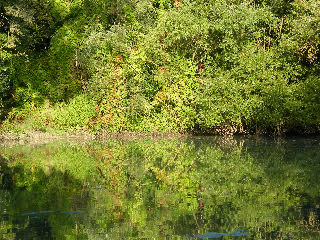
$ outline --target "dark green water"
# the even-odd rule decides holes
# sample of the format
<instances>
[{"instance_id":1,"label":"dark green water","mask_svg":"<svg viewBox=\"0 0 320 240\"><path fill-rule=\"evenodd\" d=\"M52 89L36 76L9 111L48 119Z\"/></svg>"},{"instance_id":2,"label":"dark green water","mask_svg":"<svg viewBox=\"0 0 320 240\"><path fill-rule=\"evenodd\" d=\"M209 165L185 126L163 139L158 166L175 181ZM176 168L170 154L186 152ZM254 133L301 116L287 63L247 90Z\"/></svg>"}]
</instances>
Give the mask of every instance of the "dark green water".
<instances>
[{"instance_id":1,"label":"dark green water","mask_svg":"<svg viewBox=\"0 0 320 240\"><path fill-rule=\"evenodd\" d=\"M320 239L320 138L289 138L285 139L247 138L194 137L179 139L144 139L127 141L113 140L102 142L75 143L57 142L44 145L19 145L0 147L0 239L114 239L284 239Z\"/></svg>"}]
</instances>

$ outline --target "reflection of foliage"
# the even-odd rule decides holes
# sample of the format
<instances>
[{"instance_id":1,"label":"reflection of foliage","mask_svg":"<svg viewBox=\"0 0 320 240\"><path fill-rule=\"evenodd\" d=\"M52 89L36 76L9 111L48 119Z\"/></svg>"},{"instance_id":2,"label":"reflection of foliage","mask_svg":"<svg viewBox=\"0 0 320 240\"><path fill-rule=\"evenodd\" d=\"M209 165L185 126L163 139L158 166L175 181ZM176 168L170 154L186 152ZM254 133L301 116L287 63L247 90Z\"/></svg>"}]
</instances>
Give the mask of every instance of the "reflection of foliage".
<instances>
[{"instance_id":1,"label":"reflection of foliage","mask_svg":"<svg viewBox=\"0 0 320 240\"><path fill-rule=\"evenodd\" d=\"M4 226L12 226L8 229L18 238L22 234L23 239L43 239L43 234L48 234L45 239L64 239L68 235L72 236L79 229L78 235L79 239L86 239L86 237L81 238L81 221L75 226L74 221L77 217L68 217L69 213L35 214L31 214L34 212L49 211L53 210L58 211L70 211L77 207L85 207L87 194L83 191L83 181L88 178L93 172L89 169L92 162L85 151L80 151L76 146L72 148L68 146L59 144L60 145L47 146L40 148L21 148L17 151L9 151L0 162L1 164L0 176L4 176L11 181L11 186L0 190L1 213L5 212L10 221L5 221L0 215L0 222L4 222ZM0 228L0 235L7 232ZM16 219L20 227L16 229ZM73 158L80 160L78 161L69 161ZM67 148L70 151L62 151ZM30 217L27 213L31 213Z\"/></svg>"},{"instance_id":2,"label":"reflection of foliage","mask_svg":"<svg viewBox=\"0 0 320 240\"><path fill-rule=\"evenodd\" d=\"M166 235L178 238L182 236L199 236L206 232L231 233L244 228L249 230L250 239L282 239L295 233L305 239L312 239L319 237L319 209L316 205L319 198L318 187L320 183L317 175L320 169L320 155L316 146L319 141L286 141L275 143L262 140L231 140L229 145L219 144L211 138L163 139L158 140L144 139L125 142L121 141L93 142L80 145L69 145L61 143L46 145L37 148L21 147L0 150L2 156L0 173L2 177L6 166L12 181L12 189L1 190L0 200L3 208L8 208L10 219L20 212L42 210L54 201L53 210L73 210L86 209L86 216L79 214L69 218L58 214L52 214L47 217L53 236L61 239L76 236L81 239L99 239L106 234L113 239L161 239ZM13 223L0 217L0 221L4 223L0 229L0 234L14 227ZM25 199L35 199L29 202Z\"/></svg>"}]
</instances>

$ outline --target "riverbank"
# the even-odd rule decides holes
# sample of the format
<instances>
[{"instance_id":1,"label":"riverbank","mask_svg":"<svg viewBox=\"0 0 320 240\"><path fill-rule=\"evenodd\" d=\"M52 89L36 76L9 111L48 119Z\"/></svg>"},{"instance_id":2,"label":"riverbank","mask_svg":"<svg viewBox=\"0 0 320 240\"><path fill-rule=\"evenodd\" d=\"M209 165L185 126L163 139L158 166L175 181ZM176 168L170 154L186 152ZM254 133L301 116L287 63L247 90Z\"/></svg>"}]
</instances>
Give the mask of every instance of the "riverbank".
<instances>
[{"instance_id":1,"label":"riverbank","mask_svg":"<svg viewBox=\"0 0 320 240\"><path fill-rule=\"evenodd\" d=\"M93 141L105 141L109 140L126 141L131 141L145 139L159 140L160 139L181 139L197 137L207 137L214 138L216 142L219 142L225 145L234 145L237 139L242 139L243 137L246 139L273 138L277 139L297 137L315 137L320 136L319 134L298 134L274 135L257 133L253 134L246 133L238 134L221 134L226 132L219 131L205 132L196 131L188 132L134 132L126 131L114 133L111 133L103 131L99 133L91 133L87 131L63 131L49 132L33 130L31 131L16 133L8 132L0 134L0 146L9 146L19 144L41 145L57 141L64 141L82 143Z\"/></svg>"},{"instance_id":2,"label":"riverbank","mask_svg":"<svg viewBox=\"0 0 320 240\"><path fill-rule=\"evenodd\" d=\"M150 138L154 139L165 138L176 138L192 136L222 136L228 138L232 138L235 136L271 136L275 137L296 136L319 136L319 129L312 128L308 131L299 131L299 130L287 132L274 131L270 132L264 131L252 131L252 132L241 129L240 130L235 127L227 126L227 125L204 131L205 130L175 131L129 131L109 132L104 130L96 132L90 130L80 130L70 129L68 130L56 128L51 128L49 127L40 129L34 129L29 126L22 124L15 124L14 127L5 130L0 128L0 143L5 142L37 143L45 143L60 140L73 140L80 141L103 140L111 139L124 140L132 140L144 138Z\"/></svg>"},{"instance_id":3,"label":"riverbank","mask_svg":"<svg viewBox=\"0 0 320 240\"><path fill-rule=\"evenodd\" d=\"M193 135L191 133L157 132L144 133L142 132L128 132L130 131L115 133L111 133L103 132L96 134L84 131L76 131L53 133L54 132L32 131L27 132L18 134L9 132L7 133L0 134L0 145L11 143L32 144L43 144L55 141L64 140L71 141L84 142L96 140L106 140L110 139L125 140L133 140L145 138L150 138L155 139L164 138L168 139L173 138L179 138Z\"/></svg>"}]
</instances>

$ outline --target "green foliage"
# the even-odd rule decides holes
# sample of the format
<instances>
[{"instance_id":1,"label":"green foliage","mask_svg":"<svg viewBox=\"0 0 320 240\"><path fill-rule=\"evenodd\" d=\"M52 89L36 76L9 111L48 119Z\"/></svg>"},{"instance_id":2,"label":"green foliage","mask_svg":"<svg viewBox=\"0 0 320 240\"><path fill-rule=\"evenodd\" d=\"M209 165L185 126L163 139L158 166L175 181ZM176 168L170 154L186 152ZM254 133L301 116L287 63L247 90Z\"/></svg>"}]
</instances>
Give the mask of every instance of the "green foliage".
<instances>
[{"instance_id":1,"label":"green foliage","mask_svg":"<svg viewBox=\"0 0 320 240\"><path fill-rule=\"evenodd\" d=\"M69 128L82 129L86 127L91 119L95 117L97 113L95 110L95 103L85 95L79 95L71 100L69 103L63 103L58 105L53 117L54 124L58 125L62 128Z\"/></svg>"},{"instance_id":2,"label":"green foliage","mask_svg":"<svg viewBox=\"0 0 320 240\"><path fill-rule=\"evenodd\" d=\"M48 99L52 104L76 101L77 95L82 94L92 99L90 112L95 112L90 121L80 121L78 128L88 128L94 131L188 131L193 130L226 133L258 132L276 134L288 132L318 132L319 118L317 114L318 100L312 93L316 87L310 82L319 80L320 49L319 1L231 0L176 0L119 0L115 1L67 0L16 0L1 5L0 46L1 59L0 80L0 105L2 118L9 115L11 108L22 109L33 104L39 108ZM67 122L55 125L75 128L75 123ZM74 111L66 104L61 104L66 111ZM305 116L305 122L301 116L302 112Z\"/></svg>"}]
</instances>

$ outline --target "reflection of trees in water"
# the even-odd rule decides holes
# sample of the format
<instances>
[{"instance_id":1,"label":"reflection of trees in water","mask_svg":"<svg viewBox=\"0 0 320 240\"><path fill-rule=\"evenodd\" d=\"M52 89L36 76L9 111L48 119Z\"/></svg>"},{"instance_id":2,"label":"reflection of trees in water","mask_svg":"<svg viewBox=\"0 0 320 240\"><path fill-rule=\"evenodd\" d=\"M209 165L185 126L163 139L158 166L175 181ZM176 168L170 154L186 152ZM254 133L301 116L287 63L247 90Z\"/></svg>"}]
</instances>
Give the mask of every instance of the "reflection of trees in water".
<instances>
[{"instance_id":1,"label":"reflection of trees in water","mask_svg":"<svg viewBox=\"0 0 320 240\"><path fill-rule=\"evenodd\" d=\"M77 179L66 171L61 171L55 168L50 168L49 172L46 165L41 166L37 163L40 159L32 159L33 154L22 157L15 158L16 154L12 154L10 158L1 157L0 162L1 163L0 174L0 203L4 203L0 208L0 214L4 212L7 213L0 217L0 235L14 237L14 239L50 239L64 239L66 234L72 233L76 227L75 220L77 217L75 212L67 212L80 207L84 209L88 199L88 194L83 193L83 180ZM48 161L47 154L39 156L44 160ZM56 211L66 211L61 213ZM82 240L87 238L78 238Z\"/></svg>"},{"instance_id":2,"label":"reflection of trees in water","mask_svg":"<svg viewBox=\"0 0 320 240\"><path fill-rule=\"evenodd\" d=\"M317 162L320 158L317 149L306 149L305 155L310 164L303 164L289 144L285 145L273 142L261 144L265 139L249 147L244 141L221 146L221 143L196 141L195 146L189 138L189 146L179 142L172 144L168 142L162 144L158 143L133 144L125 149L127 161L114 159L116 167L112 168L112 161L104 165L103 148L99 153L101 161L99 168L105 172L106 184L113 182L120 183L126 190L130 184L137 186L143 183L144 189L135 189L135 194L143 196L141 202L147 203L149 199L160 206L173 206L170 211L182 213L174 219L170 219L176 234L186 234L178 229L183 226L187 229L199 229L198 225L207 229L223 230L231 226L247 226L259 235L255 236L262 239L268 238L281 239L294 227L299 231L299 218L304 217L309 218L309 213L303 213L303 203L306 199L303 195L310 196L307 201L315 203L317 194L313 192L319 184L318 178L312 175L316 172L314 167L318 168ZM141 178L134 172L139 172L133 166L129 166L130 158L139 159L139 168L147 168ZM192 201L198 199L200 194L201 206L193 207ZM127 201L132 202L137 201L132 194L126 194ZM119 178L123 172L130 172L131 178ZM130 212L130 205L120 208L124 212ZM161 196L161 188L166 195L166 205ZM152 182L151 186L157 185L156 189L150 189L148 183ZM115 146L112 150L117 153L121 150ZM130 155L133 147L136 151L134 155ZM170 159L174 159L174 164L170 166ZM120 174L115 175L114 171L120 170ZM174 198L182 201L174 202ZM185 179L192 179L191 183ZM190 205L183 205L186 201ZM192 216L199 216L198 220ZM146 188L152 191L146 192ZM200 207L203 211L199 212Z\"/></svg>"},{"instance_id":3,"label":"reflection of trees in water","mask_svg":"<svg viewBox=\"0 0 320 240\"><path fill-rule=\"evenodd\" d=\"M314 203L311 198L310 200L311 201L302 203L301 210L301 215L299 221L301 231L310 232L319 232L320 230L320 208L319 204L320 200L320 196Z\"/></svg>"},{"instance_id":4,"label":"reflection of trees in water","mask_svg":"<svg viewBox=\"0 0 320 240\"><path fill-rule=\"evenodd\" d=\"M112 141L73 146L54 144L41 147L22 157L15 163L13 159L6 171L10 173L16 191L12 198L18 195L19 190L29 193L22 197L29 200L34 195L33 201L40 203L32 205L33 211L43 205L48 209L53 199L67 199L66 203L53 202L52 207L56 210L66 206L70 209L75 209L77 205L88 211L87 219L74 217L67 219L60 215L51 215L46 218L28 218L30 222L25 222L25 228L36 232L36 225L40 225L54 236L64 236L64 225L72 229L68 231L71 236L75 236L75 225L81 222L83 227L77 232L84 239L93 236L107 235L116 239L146 237L160 238L166 235L175 236L199 236L206 232L231 233L245 228L249 229L253 239L285 239L293 230L305 236L319 229L319 209L317 205L319 198L318 187L320 183L318 178L320 153L316 148L309 147L304 149L304 145L274 142L267 142L263 139L217 141L209 137L204 141L190 138L177 140L139 140L127 142ZM17 156L16 152L22 151L18 149L6 153L6 156ZM11 199L11 204L20 204L18 199ZM48 147L50 151L49 157L47 153ZM302 162L301 153L305 157ZM302 146L296 151L296 146Z\"/></svg>"},{"instance_id":5,"label":"reflection of trees in water","mask_svg":"<svg viewBox=\"0 0 320 240\"><path fill-rule=\"evenodd\" d=\"M13 177L12 169L8 167L6 159L4 158L0 155L0 183L1 185L0 190L9 189L11 189L13 186L13 182L12 175Z\"/></svg>"},{"instance_id":6,"label":"reflection of trees in water","mask_svg":"<svg viewBox=\"0 0 320 240\"><path fill-rule=\"evenodd\" d=\"M50 240L55 239L52 235L52 229L50 225L50 222L47 217L43 216L39 217L40 216L35 216L33 217L23 218L22 222L19 223L17 228L14 229L13 232L15 235L15 239L20 240L24 240L45 239ZM21 227L21 226L25 226L26 227Z\"/></svg>"}]
</instances>

